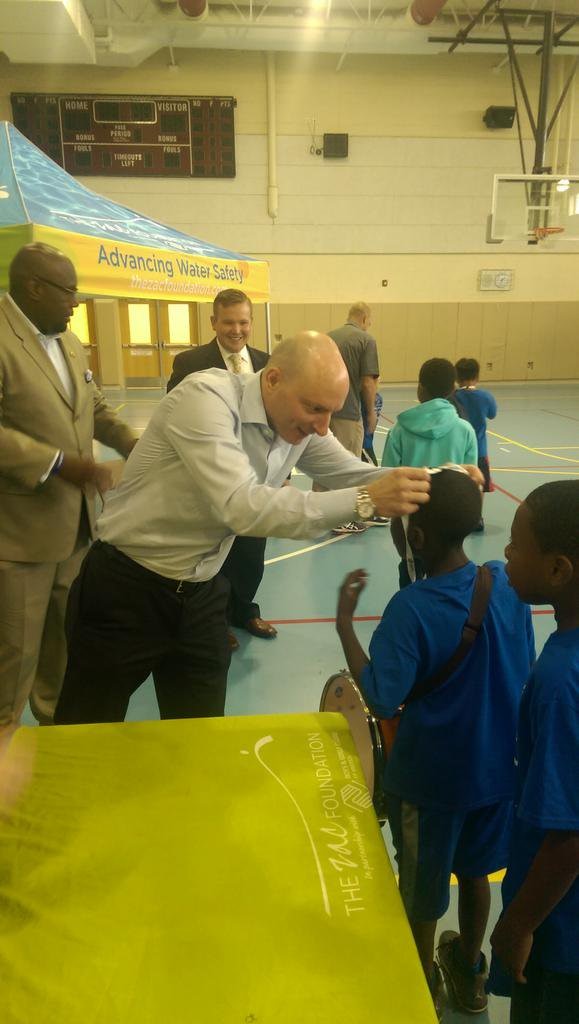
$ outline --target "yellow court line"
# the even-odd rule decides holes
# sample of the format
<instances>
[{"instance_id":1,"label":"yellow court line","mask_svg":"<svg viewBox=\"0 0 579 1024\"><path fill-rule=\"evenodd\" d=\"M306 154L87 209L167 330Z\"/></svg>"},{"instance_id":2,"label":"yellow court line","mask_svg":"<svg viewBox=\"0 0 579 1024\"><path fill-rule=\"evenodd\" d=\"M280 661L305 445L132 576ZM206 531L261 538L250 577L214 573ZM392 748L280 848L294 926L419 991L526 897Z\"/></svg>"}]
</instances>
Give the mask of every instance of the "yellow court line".
<instances>
[{"instance_id":1,"label":"yellow court line","mask_svg":"<svg viewBox=\"0 0 579 1024\"><path fill-rule=\"evenodd\" d=\"M579 470L538 470L517 468L507 469L498 469L494 467L492 469L492 475L499 473L524 473L532 475L561 475L565 477L579 476Z\"/></svg>"},{"instance_id":2,"label":"yellow court line","mask_svg":"<svg viewBox=\"0 0 579 1024\"><path fill-rule=\"evenodd\" d=\"M488 876L489 882L501 882L505 875L507 869L502 869L498 871L493 873ZM450 885L457 885L458 883L456 876L452 873ZM396 873L396 880L398 881L399 877Z\"/></svg>"},{"instance_id":3,"label":"yellow court line","mask_svg":"<svg viewBox=\"0 0 579 1024\"><path fill-rule=\"evenodd\" d=\"M506 869L502 869L498 871L489 875L488 877L490 882L498 882L502 881L505 875ZM451 874L451 885L457 885L457 880L455 876Z\"/></svg>"},{"instance_id":4,"label":"yellow court line","mask_svg":"<svg viewBox=\"0 0 579 1024\"><path fill-rule=\"evenodd\" d=\"M574 445L572 446L544 446L543 449L544 451L563 450L579 450L579 445Z\"/></svg>"},{"instance_id":5,"label":"yellow court line","mask_svg":"<svg viewBox=\"0 0 579 1024\"><path fill-rule=\"evenodd\" d=\"M121 404L113 410L116 413L123 409L127 403L125 402Z\"/></svg>"},{"instance_id":6,"label":"yellow court line","mask_svg":"<svg viewBox=\"0 0 579 1024\"><path fill-rule=\"evenodd\" d=\"M492 431L487 431L487 433L494 437L528 451L534 454L541 455L561 461L569 462L578 466L578 460L551 454L549 456L545 450L534 448L517 441L511 438L499 434Z\"/></svg>"}]
</instances>

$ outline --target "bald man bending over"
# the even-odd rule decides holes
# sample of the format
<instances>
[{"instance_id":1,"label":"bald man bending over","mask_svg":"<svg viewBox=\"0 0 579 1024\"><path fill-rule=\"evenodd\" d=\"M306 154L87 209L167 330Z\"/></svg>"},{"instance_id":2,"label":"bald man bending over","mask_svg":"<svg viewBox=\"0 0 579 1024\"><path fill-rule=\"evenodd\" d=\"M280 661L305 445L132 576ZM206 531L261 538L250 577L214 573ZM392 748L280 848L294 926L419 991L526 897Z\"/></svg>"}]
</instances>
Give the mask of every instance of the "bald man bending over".
<instances>
[{"instance_id":1,"label":"bald man bending over","mask_svg":"<svg viewBox=\"0 0 579 1024\"><path fill-rule=\"evenodd\" d=\"M122 721L131 696L152 671L161 718L222 716L230 654L227 638L228 583L219 572L236 535L314 538L346 520L374 515L398 516L415 511L428 498L429 478L426 470L402 468L388 471L368 466L344 449L328 430L331 415L342 407L349 388L348 372L335 343L325 335L307 331L279 345L260 375L234 375L216 368L188 376L162 400L129 459L120 487L108 497L99 524L99 540L91 548L69 600L69 661L55 719L59 723ZM281 486L294 466L331 489L325 493L306 492Z\"/></svg>"}]
</instances>

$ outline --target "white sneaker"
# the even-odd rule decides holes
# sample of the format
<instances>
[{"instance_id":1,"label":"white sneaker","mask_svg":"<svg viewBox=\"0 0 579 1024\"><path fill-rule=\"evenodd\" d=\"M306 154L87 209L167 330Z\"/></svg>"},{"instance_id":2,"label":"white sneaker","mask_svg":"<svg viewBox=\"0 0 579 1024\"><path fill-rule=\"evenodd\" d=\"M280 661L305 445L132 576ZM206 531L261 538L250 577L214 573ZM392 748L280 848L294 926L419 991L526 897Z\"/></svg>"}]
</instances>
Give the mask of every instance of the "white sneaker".
<instances>
[{"instance_id":1,"label":"white sneaker","mask_svg":"<svg viewBox=\"0 0 579 1024\"><path fill-rule=\"evenodd\" d=\"M341 535L356 534L365 532L366 525L360 522L351 521L343 524L331 530L334 535Z\"/></svg>"}]
</instances>

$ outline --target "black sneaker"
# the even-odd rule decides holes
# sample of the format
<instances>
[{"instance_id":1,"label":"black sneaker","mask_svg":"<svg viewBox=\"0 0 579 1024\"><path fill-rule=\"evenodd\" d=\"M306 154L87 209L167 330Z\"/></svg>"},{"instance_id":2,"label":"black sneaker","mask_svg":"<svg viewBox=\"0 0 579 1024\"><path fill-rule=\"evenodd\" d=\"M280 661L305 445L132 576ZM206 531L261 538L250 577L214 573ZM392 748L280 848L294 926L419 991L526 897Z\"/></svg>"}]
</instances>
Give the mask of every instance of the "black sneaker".
<instances>
[{"instance_id":1,"label":"black sneaker","mask_svg":"<svg viewBox=\"0 0 579 1024\"><path fill-rule=\"evenodd\" d=\"M331 530L333 535L341 535L356 534L365 532L366 526L365 524L359 522L351 521L352 522L347 522Z\"/></svg>"},{"instance_id":2,"label":"black sneaker","mask_svg":"<svg viewBox=\"0 0 579 1024\"><path fill-rule=\"evenodd\" d=\"M433 965L431 978L428 982L431 996L434 1006L438 1021L441 1021L444 1011L446 1003L444 984L443 978L438 964L434 961Z\"/></svg>"},{"instance_id":3,"label":"black sneaker","mask_svg":"<svg viewBox=\"0 0 579 1024\"><path fill-rule=\"evenodd\" d=\"M485 956L481 952L481 961L480 970L476 973L466 967L460 955L459 936L457 932L449 930L442 933L440 937L437 952L438 962L443 972L448 990L458 1008L468 1013L475 1014L483 1012L487 1008L488 998L485 992L485 983L488 977L488 966Z\"/></svg>"}]
</instances>

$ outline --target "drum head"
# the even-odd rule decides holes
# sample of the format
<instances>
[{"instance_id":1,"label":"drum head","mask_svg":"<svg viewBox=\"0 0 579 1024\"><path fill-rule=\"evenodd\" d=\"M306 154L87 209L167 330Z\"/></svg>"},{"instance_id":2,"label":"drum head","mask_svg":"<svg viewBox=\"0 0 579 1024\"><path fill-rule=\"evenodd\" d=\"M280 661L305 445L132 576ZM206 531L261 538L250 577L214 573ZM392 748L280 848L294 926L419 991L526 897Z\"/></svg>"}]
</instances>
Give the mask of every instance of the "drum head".
<instances>
[{"instance_id":1,"label":"drum head","mask_svg":"<svg viewBox=\"0 0 579 1024\"><path fill-rule=\"evenodd\" d=\"M350 675L346 673L340 673L331 677L325 685L320 702L320 711L339 712L346 718L352 734L368 790L373 798L375 794L375 764L376 754L375 745L378 740L375 721L365 703L362 693Z\"/></svg>"}]
</instances>

